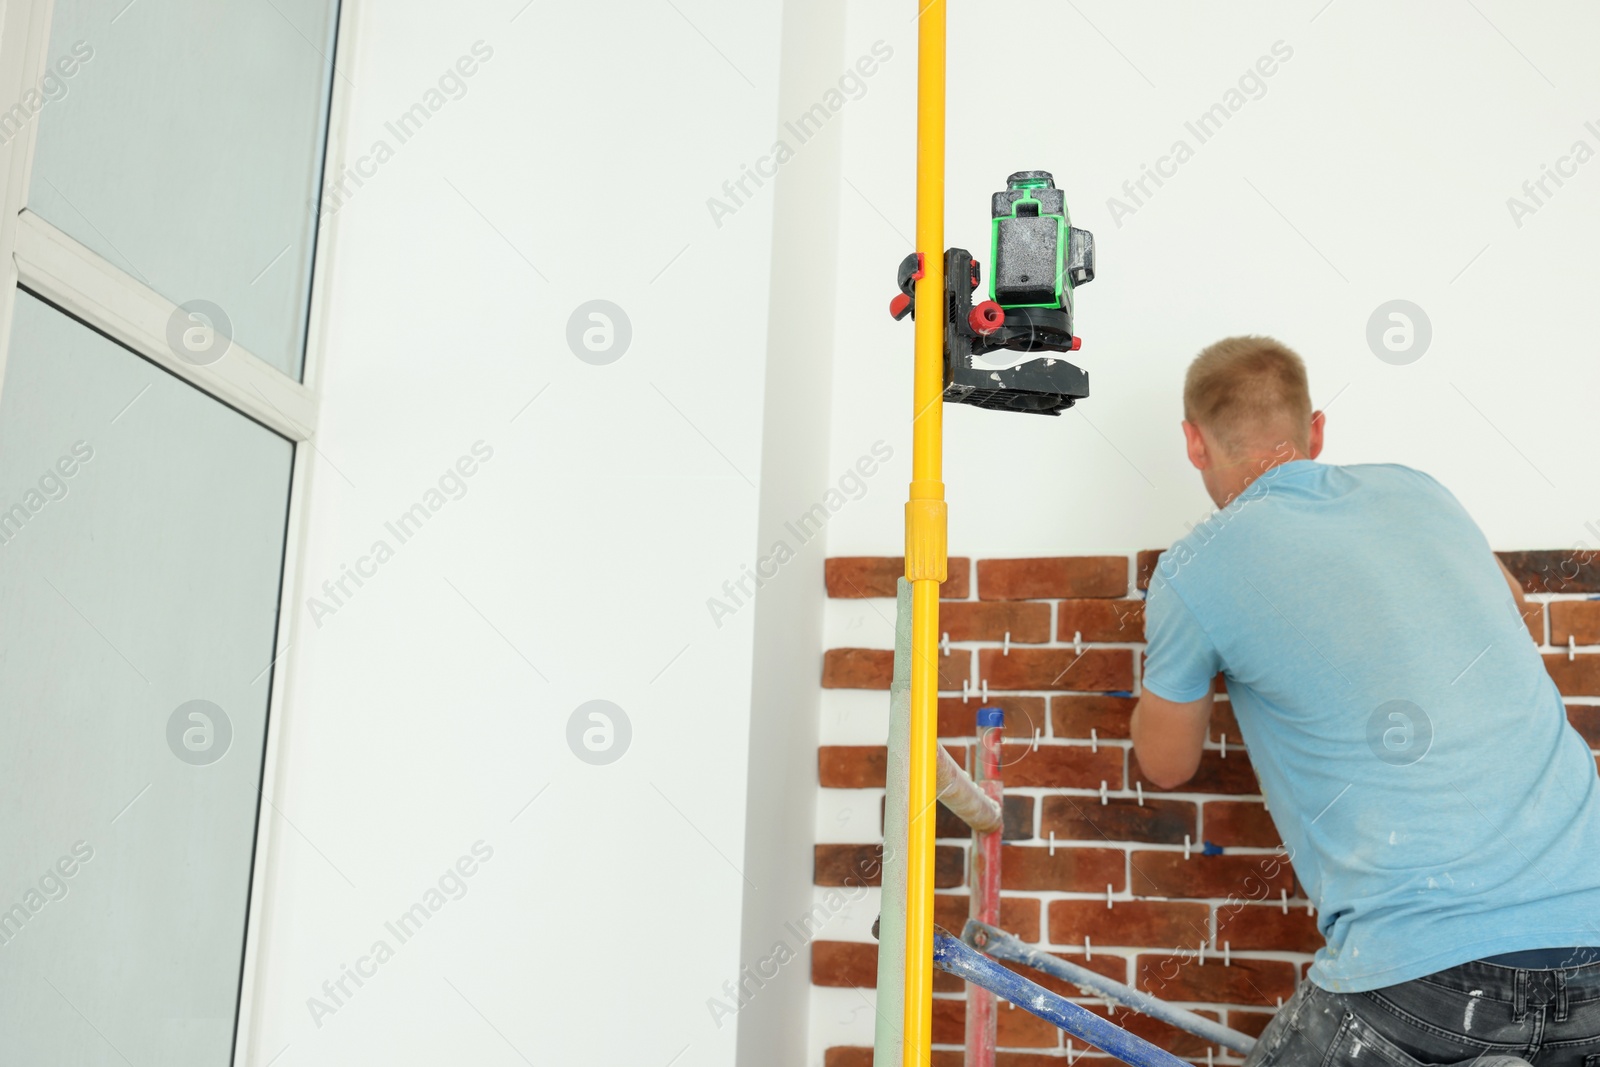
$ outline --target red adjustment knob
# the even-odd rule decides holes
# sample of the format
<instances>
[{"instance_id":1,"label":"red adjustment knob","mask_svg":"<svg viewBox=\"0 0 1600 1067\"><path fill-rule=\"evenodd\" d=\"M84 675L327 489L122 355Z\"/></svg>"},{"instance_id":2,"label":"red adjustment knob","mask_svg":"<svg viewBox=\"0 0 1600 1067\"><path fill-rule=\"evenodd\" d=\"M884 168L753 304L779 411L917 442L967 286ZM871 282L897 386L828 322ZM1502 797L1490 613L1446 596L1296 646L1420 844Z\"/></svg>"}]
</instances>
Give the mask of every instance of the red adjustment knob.
<instances>
[{"instance_id":1,"label":"red adjustment knob","mask_svg":"<svg viewBox=\"0 0 1600 1067\"><path fill-rule=\"evenodd\" d=\"M890 304L891 316L897 321L901 320L910 308L912 303L912 296L902 293L892 298Z\"/></svg>"},{"instance_id":2,"label":"red adjustment knob","mask_svg":"<svg viewBox=\"0 0 1600 1067\"><path fill-rule=\"evenodd\" d=\"M1003 309L993 301L983 301L973 307L968 320L972 329L979 335L990 335L1004 325L1005 317Z\"/></svg>"},{"instance_id":3,"label":"red adjustment knob","mask_svg":"<svg viewBox=\"0 0 1600 1067\"><path fill-rule=\"evenodd\" d=\"M1082 338L1077 336L1072 337L1070 351L1076 351L1080 350L1082 342Z\"/></svg>"}]
</instances>

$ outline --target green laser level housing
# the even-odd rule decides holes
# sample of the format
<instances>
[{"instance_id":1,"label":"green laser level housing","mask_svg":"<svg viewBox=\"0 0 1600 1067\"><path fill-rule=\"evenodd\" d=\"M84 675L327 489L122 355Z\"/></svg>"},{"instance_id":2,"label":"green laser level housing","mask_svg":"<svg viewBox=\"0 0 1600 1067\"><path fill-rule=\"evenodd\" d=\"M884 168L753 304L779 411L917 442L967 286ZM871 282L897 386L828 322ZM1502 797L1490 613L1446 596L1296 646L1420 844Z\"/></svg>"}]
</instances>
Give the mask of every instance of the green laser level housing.
<instances>
[{"instance_id":1,"label":"green laser level housing","mask_svg":"<svg viewBox=\"0 0 1600 1067\"><path fill-rule=\"evenodd\" d=\"M1094 279L1094 240L1090 232L1071 227L1063 194L1048 171L1020 171L1009 176L1006 189L992 195L992 217L990 299L972 302L981 284L979 263L963 248L946 249L944 261L944 400L998 410L1056 415L1090 394L1087 372L1053 353L1077 352L1081 341L1073 332L1073 290ZM924 276L923 255L914 251L901 262L896 276L900 292L890 302L890 313L897 321L915 313L915 282ZM1047 354L1003 367L994 366L1001 351ZM990 366L979 366L974 359L987 357Z\"/></svg>"},{"instance_id":2,"label":"green laser level housing","mask_svg":"<svg viewBox=\"0 0 1600 1067\"><path fill-rule=\"evenodd\" d=\"M1079 346L1073 342L1073 289L1094 278L1094 245L1092 233L1072 227L1064 196L1047 170L1013 172L1007 180L1007 189L992 194L992 221L990 298L1004 311L1005 325L989 337L989 347L1026 351L1073 351Z\"/></svg>"}]
</instances>

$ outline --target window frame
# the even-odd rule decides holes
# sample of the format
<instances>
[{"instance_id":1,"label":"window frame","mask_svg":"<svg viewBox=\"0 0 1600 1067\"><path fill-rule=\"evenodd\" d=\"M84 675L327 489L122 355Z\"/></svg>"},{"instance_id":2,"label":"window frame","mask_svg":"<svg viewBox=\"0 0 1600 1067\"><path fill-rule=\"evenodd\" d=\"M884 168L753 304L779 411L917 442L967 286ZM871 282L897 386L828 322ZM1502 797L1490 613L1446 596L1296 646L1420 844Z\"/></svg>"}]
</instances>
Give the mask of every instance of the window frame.
<instances>
[{"instance_id":1,"label":"window frame","mask_svg":"<svg viewBox=\"0 0 1600 1067\"><path fill-rule=\"evenodd\" d=\"M4 387L17 291L23 287L220 402L288 439L294 446L274 653L270 666L269 695L253 846L231 1062L248 1063L262 1007L276 840L282 830L275 800L283 794L281 750L284 732L291 724L289 693L295 671L292 652L306 625L297 608L304 582L309 493L317 473L320 385L329 332L326 294L337 234L318 212L300 381L277 369L235 342L221 361L201 367L176 358L166 344L166 323L178 306L26 208L39 122L36 113L0 150L0 392ZM0 113L38 84L46 66L55 0L0 0ZM330 71L318 197L343 170L351 84ZM333 63L351 54L360 0L336 0Z\"/></svg>"}]
</instances>

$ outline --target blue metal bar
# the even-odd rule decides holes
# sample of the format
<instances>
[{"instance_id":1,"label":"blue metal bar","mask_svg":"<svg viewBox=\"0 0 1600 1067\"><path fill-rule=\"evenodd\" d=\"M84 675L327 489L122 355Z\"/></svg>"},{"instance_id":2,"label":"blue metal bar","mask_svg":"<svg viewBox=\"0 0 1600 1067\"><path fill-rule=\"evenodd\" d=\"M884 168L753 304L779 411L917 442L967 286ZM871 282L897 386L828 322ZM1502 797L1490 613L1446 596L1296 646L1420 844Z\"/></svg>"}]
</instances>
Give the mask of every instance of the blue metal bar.
<instances>
[{"instance_id":1,"label":"blue metal bar","mask_svg":"<svg viewBox=\"0 0 1600 1067\"><path fill-rule=\"evenodd\" d=\"M1245 1054L1249 1053L1256 1043L1254 1038L1121 983L1026 944L1008 933L975 920L969 920L963 932L963 941L994 958L1022 964L1108 998L1121 1005L1196 1035L1211 1043Z\"/></svg>"},{"instance_id":2,"label":"blue metal bar","mask_svg":"<svg viewBox=\"0 0 1600 1067\"><path fill-rule=\"evenodd\" d=\"M940 928L935 927L933 963L937 966L987 990L1134 1067L1191 1067L1188 1063L989 959Z\"/></svg>"}]
</instances>

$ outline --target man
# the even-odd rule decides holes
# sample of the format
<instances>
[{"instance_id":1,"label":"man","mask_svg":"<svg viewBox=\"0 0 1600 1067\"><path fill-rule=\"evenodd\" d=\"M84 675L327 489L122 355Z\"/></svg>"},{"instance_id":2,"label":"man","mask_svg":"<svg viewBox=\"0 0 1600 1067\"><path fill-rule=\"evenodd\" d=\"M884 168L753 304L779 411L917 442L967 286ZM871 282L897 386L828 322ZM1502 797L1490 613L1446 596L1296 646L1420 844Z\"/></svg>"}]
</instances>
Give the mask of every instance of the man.
<instances>
[{"instance_id":1,"label":"man","mask_svg":"<svg viewBox=\"0 0 1600 1067\"><path fill-rule=\"evenodd\" d=\"M1295 353L1267 337L1234 337L1208 347L1189 367L1184 389L1186 449L1219 511L1159 558L1147 602L1148 660L1131 728L1135 754L1147 778L1169 789L1189 780L1198 766L1220 671L1270 812L1326 940L1299 990L1270 1023L1246 1065L1439 1064L1509 1053L1548 1067L1600 1066L1600 856L1600 788L1594 758L1574 729L1523 623L1521 591L1458 501L1432 477L1400 465L1320 465L1326 419L1312 410L1304 365Z\"/></svg>"}]
</instances>

